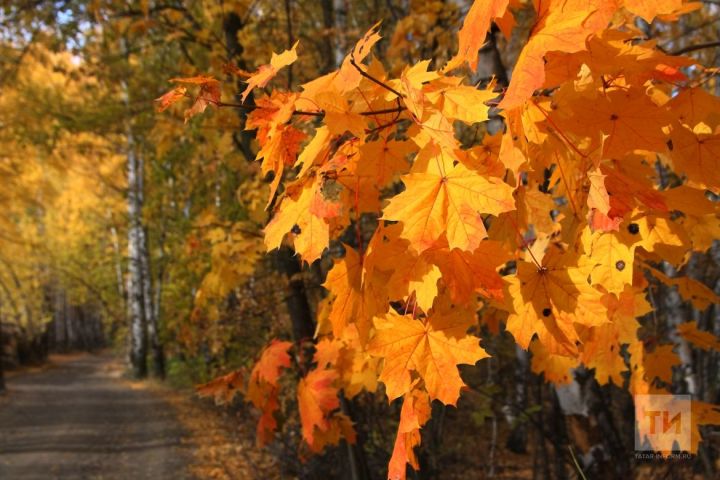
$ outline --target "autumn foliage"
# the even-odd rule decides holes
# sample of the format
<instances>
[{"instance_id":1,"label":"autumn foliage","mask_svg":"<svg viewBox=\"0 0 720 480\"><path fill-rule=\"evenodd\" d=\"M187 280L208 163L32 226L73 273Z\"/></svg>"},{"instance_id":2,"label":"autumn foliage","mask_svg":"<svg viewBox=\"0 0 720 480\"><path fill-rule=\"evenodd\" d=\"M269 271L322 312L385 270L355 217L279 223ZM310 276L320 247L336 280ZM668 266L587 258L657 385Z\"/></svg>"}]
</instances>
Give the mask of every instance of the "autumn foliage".
<instances>
[{"instance_id":1,"label":"autumn foliage","mask_svg":"<svg viewBox=\"0 0 720 480\"><path fill-rule=\"evenodd\" d=\"M634 18L671 20L695 7L675 1L536 0L534 26L523 44L508 86L492 81L480 89L470 82L486 34L494 23L510 39L519 1L476 0L460 28L457 54L444 66L424 60L392 76L372 53L382 26L373 26L350 51L339 69L291 90L265 88L279 72L298 59L298 43L252 73L229 69L247 83L241 102L255 89L254 104L221 102L218 79L206 76L173 80L181 85L157 100L161 110L191 95L187 119L211 106L248 110L247 129L256 130L263 175L272 174L264 241L268 250L291 244L301 260L311 265L334 245L342 249L323 285L329 294L319 310L313 360L305 363L301 344L275 341L265 348L250 375L230 374L200 388L227 402L238 390L262 412L257 435L262 444L272 438L283 371L297 371L297 400L304 442L314 453L342 439L354 442L353 426L340 401L382 387L389 401L403 400L388 478L405 478L406 464L419 468L415 453L433 401L455 406L465 387L458 365L474 365L487 356L481 335L509 331L519 346L532 352L532 369L557 385L572 382L572 371L582 365L593 370L600 385L611 382L636 394L668 392L672 366L678 363L672 348L645 342L645 327L636 320L658 307L646 292L656 282L677 286L680 295L701 310L720 300L710 289L688 277L669 277L659 265L683 266L692 252L705 252L720 235L717 205L711 198L720 193L720 100L701 87L713 72L689 58L669 54L635 30ZM718 349L719 339L690 322L678 326L678 333L699 349ZM720 412L710 404L695 401L693 451L700 443L698 425L720 423ZM462 133L490 120L481 142L461 142ZM364 218L376 223L369 240L360 227Z\"/></svg>"}]
</instances>

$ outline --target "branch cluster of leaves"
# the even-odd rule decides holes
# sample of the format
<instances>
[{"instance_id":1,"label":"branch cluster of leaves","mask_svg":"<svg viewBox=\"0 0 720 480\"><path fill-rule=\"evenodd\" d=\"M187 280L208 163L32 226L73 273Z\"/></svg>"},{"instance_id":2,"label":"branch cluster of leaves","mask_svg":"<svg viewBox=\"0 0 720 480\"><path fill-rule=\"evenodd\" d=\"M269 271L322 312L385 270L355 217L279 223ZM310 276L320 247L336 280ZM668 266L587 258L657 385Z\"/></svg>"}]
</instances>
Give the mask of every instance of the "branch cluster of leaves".
<instances>
[{"instance_id":1,"label":"branch cluster of leaves","mask_svg":"<svg viewBox=\"0 0 720 480\"><path fill-rule=\"evenodd\" d=\"M343 244L345 255L335 260L324 284L329 293L319 312L314 367L298 383L298 399L304 440L314 452L353 435L350 420L339 411L338 391L349 398L383 384L388 400L404 399L388 477L405 478L406 464L419 468L413 448L420 443L420 430L430 417L430 401L455 406L465 386L457 365L473 365L486 356L477 334L499 317L520 346L533 352L532 369L558 385L572 381L572 370L582 365L595 371L597 381L626 387L633 395L667 392L672 365L679 362L671 349L646 345L638 318L654 310L646 295L652 280L674 286L700 310L720 300L709 288L689 278L668 278L658 266L663 262L682 267L692 252L705 252L720 235L717 205L711 198L720 193L720 100L701 88L709 73L691 59L666 54L633 27L636 15L648 21L660 15L668 21L691 9L678 1L551 0L537 3L531 35L520 54L507 90L498 92L495 82L483 89L463 84L465 64L477 68L477 53L494 21L509 38L520 1L475 1L459 33L459 52L442 69L432 69L430 61L420 61L393 78L370 53L380 38L377 24L360 39L338 70L302 85L300 92L275 89L256 99L245 126L256 131L263 174L273 174L268 201L273 215L263 234L268 250L290 243L304 262L313 263L348 231L357 233L354 245ZM456 134L457 125L484 123L496 103L504 125L500 132L485 135L481 144L463 149ZM248 389L248 399L263 409L259 439L269 439L278 375L252 375L249 385L269 385L264 402ZM253 73L239 72L248 82L243 101L252 88L266 86L277 72L297 59L296 45ZM242 107L221 102L217 79L205 76L177 81L202 86L186 118L212 105ZM720 412L710 404L695 402L692 451L697 451L700 424L720 424ZM687 323L677 330L698 348L717 348L719 340ZM264 366L269 355L286 368L289 343L273 343L257 363ZM367 216L378 220L370 242L364 242L359 221ZM188 93L182 86L157 100L164 109ZM204 387L206 394L223 390L234 377Z\"/></svg>"}]
</instances>

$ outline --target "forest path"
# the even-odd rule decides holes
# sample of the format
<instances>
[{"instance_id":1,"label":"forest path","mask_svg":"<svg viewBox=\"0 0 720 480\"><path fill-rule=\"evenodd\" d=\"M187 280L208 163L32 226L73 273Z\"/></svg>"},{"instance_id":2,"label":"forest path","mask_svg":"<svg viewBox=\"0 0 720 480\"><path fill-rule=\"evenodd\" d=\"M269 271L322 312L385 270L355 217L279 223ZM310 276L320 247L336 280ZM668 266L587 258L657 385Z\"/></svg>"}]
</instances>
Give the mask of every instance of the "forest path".
<instances>
[{"instance_id":1,"label":"forest path","mask_svg":"<svg viewBox=\"0 0 720 480\"><path fill-rule=\"evenodd\" d=\"M180 442L184 433L175 416L173 408L152 391L121 378L122 369L110 354L66 356L52 363L50 367L39 372L18 374L7 379L9 392L0 398L0 479L24 480L69 479L192 479L186 468L190 458L190 447Z\"/></svg>"}]
</instances>

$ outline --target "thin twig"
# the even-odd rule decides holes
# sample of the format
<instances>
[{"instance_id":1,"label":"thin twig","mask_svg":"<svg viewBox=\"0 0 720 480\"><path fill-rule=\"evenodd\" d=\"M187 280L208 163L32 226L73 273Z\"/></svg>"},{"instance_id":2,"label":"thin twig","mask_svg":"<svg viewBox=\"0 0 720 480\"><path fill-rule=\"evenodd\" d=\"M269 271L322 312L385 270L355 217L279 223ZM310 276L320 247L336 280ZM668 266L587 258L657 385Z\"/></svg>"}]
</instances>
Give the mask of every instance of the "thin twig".
<instances>
[{"instance_id":1,"label":"thin twig","mask_svg":"<svg viewBox=\"0 0 720 480\"><path fill-rule=\"evenodd\" d=\"M394 94L399 98L405 98L405 95L399 92L383 82L373 77L359 67L355 61L352 55L350 57L350 64L364 77L376 84L384 88Z\"/></svg>"},{"instance_id":2,"label":"thin twig","mask_svg":"<svg viewBox=\"0 0 720 480\"><path fill-rule=\"evenodd\" d=\"M671 55L682 55L686 53L709 48L715 48L720 47L720 41L712 41L714 42L709 42L698 44L686 46L671 53Z\"/></svg>"},{"instance_id":3,"label":"thin twig","mask_svg":"<svg viewBox=\"0 0 720 480\"><path fill-rule=\"evenodd\" d=\"M406 110L406 107L402 106L399 106L391 108L369 111L361 112L360 115L365 116L370 116L383 114L394 113L398 113Z\"/></svg>"},{"instance_id":4,"label":"thin twig","mask_svg":"<svg viewBox=\"0 0 720 480\"><path fill-rule=\"evenodd\" d=\"M587 479L577 460L571 445L568 445L568 449L570 453L570 455L577 470L582 480L587 480Z\"/></svg>"}]
</instances>

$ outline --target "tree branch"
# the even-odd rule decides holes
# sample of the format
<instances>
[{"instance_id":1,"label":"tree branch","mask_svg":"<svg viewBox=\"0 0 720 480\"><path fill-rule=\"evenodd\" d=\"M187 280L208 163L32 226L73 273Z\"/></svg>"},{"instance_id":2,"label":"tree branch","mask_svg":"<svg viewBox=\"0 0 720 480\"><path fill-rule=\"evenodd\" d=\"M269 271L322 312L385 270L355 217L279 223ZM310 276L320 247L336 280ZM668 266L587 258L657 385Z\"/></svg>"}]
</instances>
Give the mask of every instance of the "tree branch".
<instances>
[{"instance_id":1,"label":"tree branch","mask_svg":"<svg viewBox=\"0 0 720 480\"><path fill-rule=\"evenodd\" d=\"M364 77L376 84L382 87L391 92L397 96L399 102L399 98L403 98L406 96L391 87L383 82L373 77L360 68L355 61L352 55L350 57L350 64Z\"/></svg>"},{"instance_id":2,"label":"tree branch","mask_svg":"<svg viewBox=\"0 0 720 480\"><path fill-rule=\"evenodd\" d=\"M714 41L712 42L708 42L699 44L691 45L681 48L671 53L671 55L682 55L686 53L709 48L716 48L720 47L720 41Z\"/></svg>"}]
</instances>

